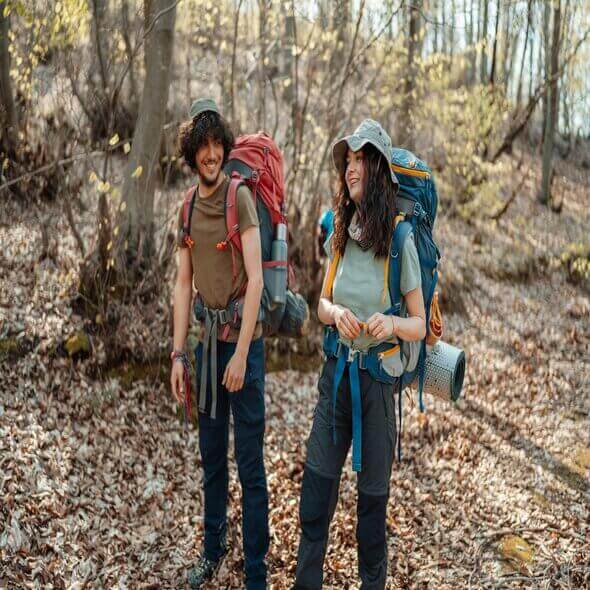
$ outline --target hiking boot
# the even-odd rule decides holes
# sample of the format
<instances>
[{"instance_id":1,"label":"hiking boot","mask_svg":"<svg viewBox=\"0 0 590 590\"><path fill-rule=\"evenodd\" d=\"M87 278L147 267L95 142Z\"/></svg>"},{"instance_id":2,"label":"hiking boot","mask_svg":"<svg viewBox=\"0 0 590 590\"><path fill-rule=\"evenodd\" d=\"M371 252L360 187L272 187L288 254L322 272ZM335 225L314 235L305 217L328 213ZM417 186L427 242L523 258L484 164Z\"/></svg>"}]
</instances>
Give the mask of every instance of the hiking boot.
<instances>
[{"instance_id":1,"label":"hiking boot","mask_svg":"<svg viewBox=\"0 0 590 590\"><path fill-rule=\"evenodd\" d=\"M188 570L187 575L188 584L191 590L199 590L205 583L213 578L219 567L223 558L223 557L216 561L209 560L203 555L201 555L195 565L195 566Z\"/></svg>"},{"instance_id":2,"label":"hiking boot","mask_svg":"<svg viewBox=\"0 0 590 590\"><path fill-rule=\"evenodd\" d=\"M216 561L211 560L205 557L204 553L200 555L194 566L187 571L187 581L191 590L200 590L205 583L213 578L222 562L228 550L225 535L221 539L222 556Z\"/></svg>"}]
</instances>

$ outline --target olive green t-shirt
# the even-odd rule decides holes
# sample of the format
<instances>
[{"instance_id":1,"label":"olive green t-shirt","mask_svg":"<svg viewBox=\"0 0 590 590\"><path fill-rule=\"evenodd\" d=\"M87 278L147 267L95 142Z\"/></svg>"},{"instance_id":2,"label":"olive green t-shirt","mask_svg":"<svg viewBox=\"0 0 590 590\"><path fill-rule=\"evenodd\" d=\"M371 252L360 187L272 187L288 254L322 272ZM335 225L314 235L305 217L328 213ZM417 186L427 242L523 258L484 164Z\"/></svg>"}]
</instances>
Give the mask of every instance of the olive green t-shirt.
<instances>
[{"instance_id":1,"label":"olive green t-shirt","mask_svg":"<svg viewBox=\"0 0 590 590\"><path fill-rule=\"evenodd\" d=\"M382 313L392 306L385 274L388 257L376 257L373 249L363 250L354 239L349 238L343 255L338 266L333 285L332 299L334 304L339 304L349 309L360 321L365 322L375 313ZM401 261L400 287L402 296L400 316L407 317L406 294L421 286L421 275L419 259L413 233L410 233L404 244ZM403 351L403 358L397 353L388 357L386 370L395 376L399 375L417 360L416 352L419 347L409 342ZM366 350L383 342L365 332L353 341L343 340L347 345L359 350ZM331 253L331 236L326 243L326 250ZM399 340L394 337L385 340L396 344Z\"/></svg>"},{"instance_id":2,"label":"olive green t-shirt","mask_svg":"<svg viewBox=\"0 0 590 590\"><path fill-rule=\"evenodd\" d=\"M197 190L191 221L190 235L194 243L191 249L191 258L193 273L193 286L198 291L206 306L215 309L224 309L239 295L247 279L243 258L240 252L235 251L236 281L233 280L232 250L230 246L223 250L217 248L217 244L224 241L227 236L227 230L225 212L225 199L230 180L227 175L221 184L211 196L204 198L200 198ZM251 226L259 226L259 221L255 205L251 192L245 185L241 185L237 192L237 204L238 222L241 233ZM182 240L183 216L183 205L181 204L178 215L177 247L187 247ZM238 330L231 330L228 341L236 341L239 334ZM258 323L253 338L259 337L263 331Z\"/></svg>"}]
</instances>

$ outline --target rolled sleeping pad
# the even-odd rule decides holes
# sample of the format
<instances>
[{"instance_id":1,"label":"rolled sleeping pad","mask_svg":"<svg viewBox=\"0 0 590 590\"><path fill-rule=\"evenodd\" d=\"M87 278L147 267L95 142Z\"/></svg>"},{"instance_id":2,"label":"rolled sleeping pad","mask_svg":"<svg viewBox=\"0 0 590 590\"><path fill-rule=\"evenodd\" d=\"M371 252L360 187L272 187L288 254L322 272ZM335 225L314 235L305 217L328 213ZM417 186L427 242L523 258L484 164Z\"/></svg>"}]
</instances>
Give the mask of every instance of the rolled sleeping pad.
<instances>
[{"instance_id":1,"label":"rolled sleeping pad","mask_svg":"<svg viewBox=\"0 0 590 590\"><path fill-rule=\"evenodd\" d=\"M450 400L454 402L459 398L463 384L466 360L464 351L440 340L439 341L431 347L427 345L427 351L425 365L424 392L446 401ZM418 375L410 386L418 390Z\"/></svg>"}]
</instances>

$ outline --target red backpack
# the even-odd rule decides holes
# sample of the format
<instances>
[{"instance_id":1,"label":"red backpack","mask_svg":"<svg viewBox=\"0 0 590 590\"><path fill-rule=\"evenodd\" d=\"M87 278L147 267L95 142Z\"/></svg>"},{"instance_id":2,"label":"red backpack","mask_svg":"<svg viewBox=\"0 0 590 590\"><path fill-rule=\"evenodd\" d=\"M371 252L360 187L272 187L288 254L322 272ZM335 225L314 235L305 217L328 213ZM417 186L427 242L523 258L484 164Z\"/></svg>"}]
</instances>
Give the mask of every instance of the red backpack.
<instances>
[{"instance_id":1,"label":"red backpack","mask_svg":"<svg viewBox=\"0 0 590 590\"><path fill-rule=\"evenodd\" d=\"M285 212L285 194L282 153L272 138L263 132L255 134L240 136L236 141L224 170L231 177L226 196L226 215L227 237L216 245L218 249L231 248L232 255L233 281L237 279L236 252L242 253L242 246L238 222L238 215L236 203L238 187L243 183L249 188L256 206L260 224L263 275L265 285L261 302L261 311L265 335L279 332L291 336L298 336L302 334L308 317L307 303L301 297L287 290L287 304L278 305L272 301L269 291L270 276L274 269L284 269L285 289L294 275L287 260L272 260L272 244L276 234L277 224L287 224ZM184 240L190 248L193 244L190 235L190 222L196 194L194 186L185 193L183 216L183 228ZM237 326L241 317L241 298L230 304L232 316ZM245 294L245 284L240 295Z\"/></svg>"}]
</instances>

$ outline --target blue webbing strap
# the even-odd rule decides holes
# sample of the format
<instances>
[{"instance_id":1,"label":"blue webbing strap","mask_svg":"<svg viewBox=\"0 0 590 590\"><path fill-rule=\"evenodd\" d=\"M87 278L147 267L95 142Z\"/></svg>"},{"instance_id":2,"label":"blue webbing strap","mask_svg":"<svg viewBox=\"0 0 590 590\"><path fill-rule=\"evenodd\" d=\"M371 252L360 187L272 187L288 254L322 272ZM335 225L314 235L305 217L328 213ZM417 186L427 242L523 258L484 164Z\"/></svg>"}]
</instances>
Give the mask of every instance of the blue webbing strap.
<instances>
[{"instance_id":1,"label":"blue webbing strap","mask_svg":"<svg viewBox=\"0 0 590 590\"><path fill-rule=\"evenodd\" d=\"M332 419L333 443L337 444L336 421L336 406L338 391L347 363L349 366L349 373L352 408L352 459L353 471L360 472L362 468L362 410L359 369L359 353L354 353L352 360L348 362L349 348L345 346L341 346L338 354L332 387Z\"/></svg>"},{"instance_id":2,"label":"blue webbing strap","mask_svg":"<svg viewBox=\"0 0 590 590\"><path fill-rule=\"evenodd\" d=\"M335 445L337 441L336 434L336 421L335 417L336 411L336 405L338 390L345 369L347 352L343 346L338 356L332 386L332 410L333 442Z\"/></svg>"},{"instance_id":3,"label":"blue webbing strap","mask_svg":"<svg viewBox=\"0 0 590 590\"><path fill-rule=\"evenodd\" d=\"M362 411L360 387L359 368L359 355L355 354L353 360L350 364L349 371L352 406L352 465L353 471L361 472L362 438Z\"/></svg>"}]
</instances>

